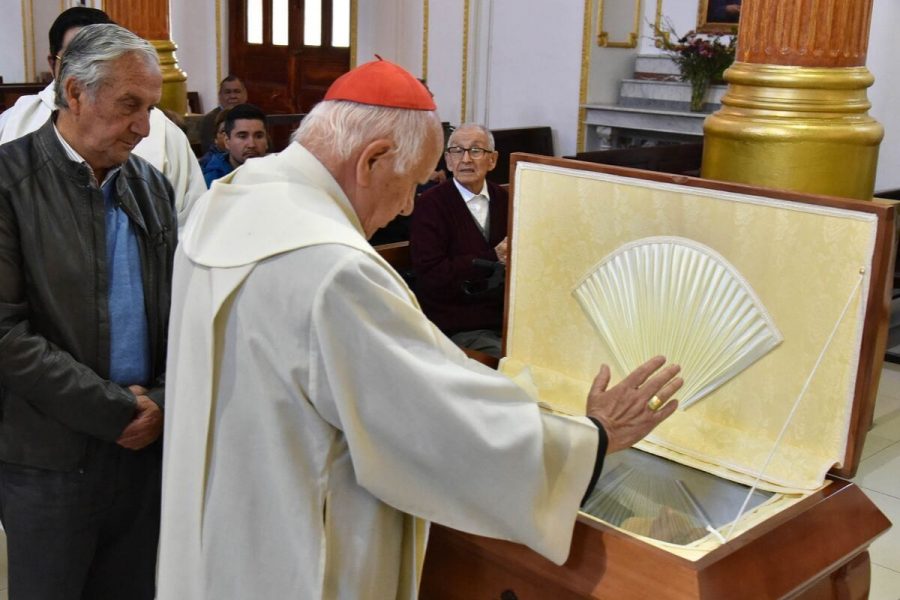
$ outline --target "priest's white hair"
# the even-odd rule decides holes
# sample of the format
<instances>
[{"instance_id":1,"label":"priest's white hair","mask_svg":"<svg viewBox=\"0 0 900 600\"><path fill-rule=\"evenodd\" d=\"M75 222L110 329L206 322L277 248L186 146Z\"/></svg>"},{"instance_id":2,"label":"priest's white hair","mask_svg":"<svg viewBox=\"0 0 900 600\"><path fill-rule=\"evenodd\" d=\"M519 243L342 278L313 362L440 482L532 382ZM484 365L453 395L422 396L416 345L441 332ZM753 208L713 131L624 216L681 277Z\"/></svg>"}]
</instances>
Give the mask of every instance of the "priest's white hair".
<instances>
[{"instance_id":1,"label":"priest's white hair","mask_svg":"<svg viewBox=\"0 0 900 600\"><path fill-rule=\"evenodd\" d=\"M442 144L442 135L430 140L435 148L426 148L429 141L428 128L441 128L439 119L434 111L413 110L367 105L343 100L327 100L319 103L304 117L299 127L292 136L291 140L313 148L326 149L334 156L344 161L371 141L380 138L390 138L395 142L392 152L396 154L395 169L396 173L406 173L424 153L431 151L437 152Z\"/></svg>"},{"instance_id":2,"label":"priest's white hair","mask_svg":"<svg viewBox=\"0 0 900 600\"><path fill-rule=\"evenodd\" d=\"M68 104L65 94L66 81L74 77L84 88L91 98L95 97L96 91L110 75L109 69L112 63L126 54L133 53L142 58L147 66L159 68L159 57L151 44L128 30L115 24L106 23L85 26L74 36L64 51L55 88L55 105L66 110Z\"/></svg>"}]
</instances>

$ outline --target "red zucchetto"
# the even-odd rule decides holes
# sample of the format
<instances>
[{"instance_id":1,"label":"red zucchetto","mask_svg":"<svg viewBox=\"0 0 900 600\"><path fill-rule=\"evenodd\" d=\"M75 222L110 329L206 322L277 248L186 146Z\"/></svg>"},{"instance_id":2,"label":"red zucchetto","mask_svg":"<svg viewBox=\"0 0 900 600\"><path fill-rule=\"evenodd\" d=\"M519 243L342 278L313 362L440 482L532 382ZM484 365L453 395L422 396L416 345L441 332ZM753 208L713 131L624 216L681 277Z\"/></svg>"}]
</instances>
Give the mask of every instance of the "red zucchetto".
<instances>
[{"instance_id":1,"label":"red zucchetto","mask_svg":"<svg viewBox=\"0 0 900 600\"><path fill-rule=\"evenodd\" d=\"M343 100L372 105L415 110L435 110L436 106L430 93L424 85L403 68L396 64L378 57L379 59L359 66L339 77L329 88L324 96L324 100Z\"/></svg>"}]
</instances>

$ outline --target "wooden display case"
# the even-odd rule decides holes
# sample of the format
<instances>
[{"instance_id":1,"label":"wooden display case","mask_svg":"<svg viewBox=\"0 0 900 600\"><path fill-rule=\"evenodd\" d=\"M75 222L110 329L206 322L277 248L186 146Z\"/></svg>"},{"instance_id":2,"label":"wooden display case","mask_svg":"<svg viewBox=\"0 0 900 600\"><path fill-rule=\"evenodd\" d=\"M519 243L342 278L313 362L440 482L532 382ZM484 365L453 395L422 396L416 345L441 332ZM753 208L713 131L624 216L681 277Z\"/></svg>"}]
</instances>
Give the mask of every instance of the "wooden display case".
<instances>
[{"instance_id":1,"label":"wooden display case","mask_svg":"<svg viewBox=\"0 0 900 600\"><path fill-rule=\"evenodd\" d=\"M661 184L660 190L645 193L649 205L635 212L636 224L616 222L607 231L629 230L622 237L667 234L683 235L705 230L694 210L722 197L722 202L748 203L757 212L769 205L793 215L814 211L827 215L860 216L870 234L846 238L867 261L858 271L866 274L844 325L841 316L819 357L831 371L847 368L839 385L817 388L815 367L809 393L824 411L839 410L837 439L809 460L834 466L818 487L800 478L790 483L792 501L759 515L723 542L682 551L612 526L582 512L577 518L568 562L558 566L521 545L432 526L420 595L424 599L612 599L867 598L870 573L867 546L891 525L859 488L842 478L855 475L872 415L882 364L894 251L895 209L891 203L820 197L517 153L512 159L509 280L505 334L507 355L529 364L545 362L577 380L587 377L587 364L607 357L579 332L589 328L575 316L553 317L563 339L556 341L528 310L543 310L539 303L566 312L567 300L549 288L538 303L524 302L515 293L534 295L524 278L547 279L544 266L528 272L523 266L547 256L548 240L559 234L552 221L561 218L573 231L572 239L557 239L553 267L571 281L570 264L584 259L569 256L567 246L581 246L589 236L579 222L608 218L630 198L629 185ZM784 348L749 368L746 375L765 389L765 378L798 365L791 381L807 377L806 354L819 354L817 332L800 335L787 324ZM756 241L790 260L808 260L811 280L827 279L830 271L846 267L825 261L834 248L799 248L810 240L773 237ZM702 450L687 448L682 452L692 466L709 463L718 476L751 479L755 459L742 466L733 448ZM528 171L553 171L553 177L573 177L574 202L585 215L573 217L554 195L553 179L528 179ZM710 396L708 413L718 419L717 405L739 415L747 403L740 383L727 385ZM766 266L744 266L778 316L792 296L759 278ZM829 304L796 293L818 293L792 280L795 309L805 314L815 307L844 304L844 290ZM678 431L665 431L643 448L671 459ZM539 216L540 228L528 230L523 203L546 197L548 214ZM760 235L742 212L732 231L711 233L709 239ZM533 347L535 339L575 350L569 358ZM599 195L591 183L599 176L613 181L615 190ZM818 413L808 405L797 411L806 426ZM755 423L748 425L748 440L756 436ZM730 396L735 394L745 403L736 408ZM829 387L843 390L826 399ZM722 229L722 223L710 222L704 227ZM803 444L803 434L798 432L793 444ZM835 357L827 357L833 337ZM664 218L647 217L671 210ZM742 260L732 248L730 259ZM774 387L800 388L792 383ZM783 410L778 403L767 412ZM699 427L686 420L683 427Z\"/></svg>"}]
</instances>

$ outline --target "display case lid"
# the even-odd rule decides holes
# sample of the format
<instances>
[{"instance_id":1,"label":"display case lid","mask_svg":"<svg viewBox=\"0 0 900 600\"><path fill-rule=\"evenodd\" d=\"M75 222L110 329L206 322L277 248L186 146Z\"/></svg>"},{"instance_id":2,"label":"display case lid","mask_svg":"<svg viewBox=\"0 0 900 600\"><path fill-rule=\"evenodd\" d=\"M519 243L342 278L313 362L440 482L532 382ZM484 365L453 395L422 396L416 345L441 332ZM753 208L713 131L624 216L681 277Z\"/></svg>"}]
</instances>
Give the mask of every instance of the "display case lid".
<instances>
[{"instance_id":1,"label":"display case lid","mask_svg":"<svg viewBox=\"0 0 900 600\"><path fill-rule=\"evenodd\" d=\"M695 319L674 292L659 302L660 285L691 283L706 305L711 291L721 280L682 269L674 274L659 266L648 278L655 287L641 288L621 273L648 268L642 263L607 268L630 248L668 239L721 260L727 276L745 285L771 322L776 340L691 406L681 409L638 445L642 449L738 481L753 483L761 473L760 487L782 491L803 491L820 487L827 472L849 477L855 473L872 413L883 358L896 210L889 202L867 202L792 193L553 158L514 154L505 332L504 372L535 386L541 401L563 412L583 415L588 388L601 363L610 364L614 381L624 375L628 362L609 340L632 336L643 337L645 359L661 352L660 321L648 318L640 298L651 298L686 319ZM641 309L625 315L612 335L585 306L587 300L606 294L630 298ZM689 343L708 344L708 315L676 335L693 337ZM593 290L584 291L583 281L604 269ZM594 312L606 313L616 298L597 303ZM682 373L688 385L699 368ZM670 359L679 360L679 350L670 350ZM716 329L727 328L716 320Z\"/></svg>"}]
</instances>

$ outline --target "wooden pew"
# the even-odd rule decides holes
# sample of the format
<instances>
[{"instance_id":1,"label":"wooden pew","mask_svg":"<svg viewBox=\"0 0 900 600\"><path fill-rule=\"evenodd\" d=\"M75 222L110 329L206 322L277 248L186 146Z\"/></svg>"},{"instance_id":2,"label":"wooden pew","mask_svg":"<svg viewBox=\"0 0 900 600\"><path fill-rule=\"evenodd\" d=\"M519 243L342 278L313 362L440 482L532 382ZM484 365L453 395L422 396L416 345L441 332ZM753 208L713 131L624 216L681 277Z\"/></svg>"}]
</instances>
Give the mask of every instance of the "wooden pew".
<instances>
[{"instance_id":1,"label":"wooden pew","mask_svg":"<svg viewBox=\"0 0 900 600\"><path fill-rule=\"evenodd\" d=\"M892 352L890 349L900 345L900 243L898 243L896 248L894 279L889 316L889 326L886 346L888 350L885 354L885 360L889 362L900 364L900 352ZM894 189L874 193L876 198L895 200L900 200L900 189Z\"/></svg>"},{"instance_id":2,"label":"wooden pew","mask_svg":"<svg viewBox=\"0 0 900 600\"><path fill-rule=\"evenodd\" d=\"M294 113L292 114L270 114L266 116L266 127L270 137L271 142L269 152L279 152L288 146L290 141L290 137L297 128L305 115L305 113Z\"/></svg>"},{"instance_id":3,"label":"wooden pew","mask_svg":"<svg viewBox=\"0 0 900 600\"><path fill-rule=\"evenodd\" d=\"M695 143L616 149L599 151L581 152L568 158L596 163L637 168L652 171L695 176L699 176L702 157L703 143Z\"/></svg>"},{"instance_id":4,"label":"wooden pew","mask_svg":"<svg viewBox=\"0 0 900 600\"><path fill-rule=\"evenodd\" d=\"M0 83L0 112L1 112L13 106L18 98L22 96L37 94L46 87L46 83L7 83L9 84Z\"/></svg>"},{"instance_id":5,"label":"wooden pew","mask_svg":"<svg viewBox=\"0 0 900 600\"><path fill-rule=\"evenodd\" d=\"M289 143L291 134L296 130L305 114L272 114L266 116L266 128L270 138L269 152L281 152ZM185 122L186 134L197 156L201 156L207 149L200 147L200 131L203 115L186 115Z\"/></svg>"},{"instance_id":6,"label":"wooden pew","mask_svg":"<svg viewBox=\"0 0 900 600\"><path fill-rule=\"evenodd\" d=\"M498 129L491 130L495 141L495 149L499 152L496 167L487 174L487 179L498 185L509 183L509 157L512 152L524 152L548 156L554 156L552 133L551 127L526 127L522 128Z\"/></svg>"},{"instance_id":7,"label":"wooden pew","mask_svg":"<svg viewBox=\"0 0 900 600\"><path fill-rule=\"evenodd\" d=\"M415 274L412 267L409 241L398 241L400 242L389 243L373 246L376 251L402 276L411 289L415 290Z\"/></svg>"}]
</instances>

